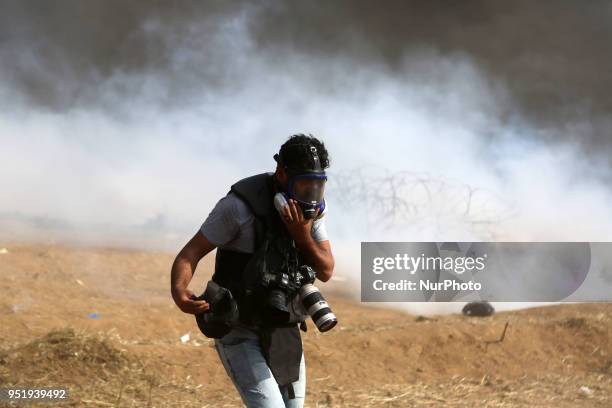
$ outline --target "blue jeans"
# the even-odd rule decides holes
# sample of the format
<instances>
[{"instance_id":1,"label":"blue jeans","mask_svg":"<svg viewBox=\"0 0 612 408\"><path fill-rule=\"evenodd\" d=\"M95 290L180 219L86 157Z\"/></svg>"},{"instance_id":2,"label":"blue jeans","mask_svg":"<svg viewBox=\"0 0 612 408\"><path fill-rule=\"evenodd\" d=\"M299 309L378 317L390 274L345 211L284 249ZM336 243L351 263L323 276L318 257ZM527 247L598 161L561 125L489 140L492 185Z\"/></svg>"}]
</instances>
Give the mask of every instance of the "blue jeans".
<instances>
[{"instance_id":1,"label":"blue jeans","mask_svg":"<svg viewBox=\"0 0 612 408\"><path fill-rule=\"evenodd\" d=\"M298 380L292 384L295 395L295 399L288 399L288 386L279 386L266 362L256 333L247 328L236 327L221 339L215 339L215 347L226 371L239 393L245 405L249 408L302 408L304 403L306 382L305 362L303 353L301 361Z\"/></svg>"}]
</instances>

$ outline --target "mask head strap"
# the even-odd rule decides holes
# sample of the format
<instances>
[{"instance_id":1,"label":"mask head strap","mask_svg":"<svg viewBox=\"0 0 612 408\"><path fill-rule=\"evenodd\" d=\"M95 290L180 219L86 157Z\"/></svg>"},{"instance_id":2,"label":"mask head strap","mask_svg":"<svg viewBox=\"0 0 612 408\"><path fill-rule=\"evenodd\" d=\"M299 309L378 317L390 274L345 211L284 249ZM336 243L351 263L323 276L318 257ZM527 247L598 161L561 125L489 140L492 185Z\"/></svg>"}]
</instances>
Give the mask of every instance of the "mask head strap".
<instances>
[{"instance_id":1,"label":"mask head strap","mask_svg":"<svg viewBox=\"0 0 612 408\"><path fill-rule=\"evenodd\" d=\"M285 168L291 176L307 173L325 173L326 163L322 163L316 147L310 144L301 143L301 144L290 145L282 148L280 152L274 155L273 157L277 163Z\"/></svg>"}]
</instances>

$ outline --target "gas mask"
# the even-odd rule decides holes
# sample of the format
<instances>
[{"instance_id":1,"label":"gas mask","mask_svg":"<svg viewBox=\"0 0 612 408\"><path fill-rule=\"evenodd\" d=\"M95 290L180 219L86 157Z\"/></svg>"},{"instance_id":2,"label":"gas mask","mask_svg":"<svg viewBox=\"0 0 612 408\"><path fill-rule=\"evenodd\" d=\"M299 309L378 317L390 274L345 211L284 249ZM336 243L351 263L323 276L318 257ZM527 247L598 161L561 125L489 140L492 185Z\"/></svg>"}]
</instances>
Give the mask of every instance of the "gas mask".
<instances>
[{"instance_id":1,"label":"gas mask","mask_svg":"<svg viewBox=\"0 0 612 408\"><path fill-rule=\"evenodd\" d=\"M304 218L312 220L319 209L319 215L323 213L325 206L324 193L325 183L327 179L325 175L315 174L303 174L293 177L289 182L287 192L277 193L274 200L275 207L280 212L284 206L288 205L287 200L294 199L298 204L302 211Z\"/></svg>"},{"instance_id":2,"label":"gas mask","mask_svg":"<svg viewBox=\"0 0 612 408\"><path fill-rule=\"evenodd\" d=\"M284 166L289 176L286 192L278 193L274 199L276 208L280 211L287 203L288 198L296 201L301 209L305 218L310 219L314 218L317 208L322 215L325 205L324 194L327 177L317 151L316 147L308 144L291 145L285 150L273 156L279 164Z\"/></svg>"}]
</instances>

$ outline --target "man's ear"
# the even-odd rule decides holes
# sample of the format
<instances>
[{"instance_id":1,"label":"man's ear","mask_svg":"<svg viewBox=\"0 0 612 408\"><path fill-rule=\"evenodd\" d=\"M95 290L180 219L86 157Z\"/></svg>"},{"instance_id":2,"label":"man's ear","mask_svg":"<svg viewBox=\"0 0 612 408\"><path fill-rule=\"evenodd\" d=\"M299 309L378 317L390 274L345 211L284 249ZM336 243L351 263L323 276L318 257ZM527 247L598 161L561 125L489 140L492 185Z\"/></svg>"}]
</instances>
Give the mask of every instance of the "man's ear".
<instances>
[{"instance_id":1,"label":"man's ear","mask_svg":"<svg viewBox=\"0 0 612 408\"><path fill-rule=\"evenodd\" d=\"M286 170L281 166L277 166L275 174L276 178L280 185L284 187L286 187L288 180L288 176Z\"/></svg>"}]
</instances>

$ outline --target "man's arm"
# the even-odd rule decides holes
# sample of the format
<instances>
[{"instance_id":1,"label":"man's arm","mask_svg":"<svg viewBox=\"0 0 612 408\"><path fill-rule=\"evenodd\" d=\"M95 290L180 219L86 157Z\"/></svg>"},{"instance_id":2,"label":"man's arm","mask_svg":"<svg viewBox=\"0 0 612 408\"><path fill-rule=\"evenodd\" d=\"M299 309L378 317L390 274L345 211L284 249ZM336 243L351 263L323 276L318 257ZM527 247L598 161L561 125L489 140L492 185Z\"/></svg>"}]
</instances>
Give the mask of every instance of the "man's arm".
<instances>
[{"instance_id":1,"label":"man's arm","mask_svg":"<svg viewBox=\"0 0 612 408\"><path fill-rule=\"evenodd\" d=\"M215 248L215 247L199 230L177 255L172 266L171 275L171 290L172 296L176 304L183 312L191 314L198 314L208 310L209 306L207 302L203 301L196 301L191 298L196 296L187 288L192 278L198 263L203 257Z\"/></svg>"},{"instance_id":2,"label":"man's arm","mask_svg":"<svg viewBox=\"0 0 612 408\"><path fill-rule=\"evenodd\" d=\"M328 240L318 242L313 239L311 232L313 219L309 220L304 219L303 214L297 203L293 200L289 200L288 204L285 208L281 217L300 252L304 258L315 271L318 279L324 282L328 281L332 276L335 262L331 250L331 246ZM318 217L318 209L317 212L314 218Z\"/></svg>"},{"instance_id":3,"label":"man's arm","mask_svg":"<svg viewBox=\"0 0 612 408\"><path fill-rule=\"evenodd\" d=\"M331 246L329 241L316 242L309 233L302 241L295 240L296 244L302 255L311 267L316 271L316 275L318 279L324 282L328 281L332 276L335 262L331 250Z\"/></svg>"}]
</instances>

